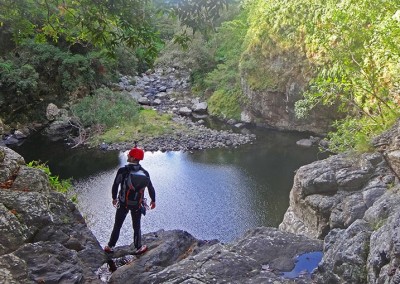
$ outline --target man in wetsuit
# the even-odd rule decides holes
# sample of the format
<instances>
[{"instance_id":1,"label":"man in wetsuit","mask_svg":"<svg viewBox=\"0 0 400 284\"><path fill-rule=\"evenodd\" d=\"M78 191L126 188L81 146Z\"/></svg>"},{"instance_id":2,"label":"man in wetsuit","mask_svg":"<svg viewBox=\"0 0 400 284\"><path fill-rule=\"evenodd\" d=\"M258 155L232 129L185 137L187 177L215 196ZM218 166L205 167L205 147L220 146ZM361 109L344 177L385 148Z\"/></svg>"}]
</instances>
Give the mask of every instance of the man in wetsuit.
<instances>
[{"instance_id":1,"label":"man in wetsuit","mask_svg":"<svg viewBox=\"0 0 400 284\"><path fill-rule=\"evenodd\" d=\"M155 198L155 191L148 172L144 169L143 169L139 163L144 157L144 151L136 146L128 152L127 165L118 169L112 188L112 204L117 208L115 218L114 226L107 246L105 246L104 251L108 253L112 252L118 240L121 228L128 212L130 211L131 215L134 234L134 245L136 249L135 255L143 253L147 250L147 246L141 244L141 216L144 209L141 200L138 209L129 209L124 198L122 191L123 184L132 170L133 171L139 174L137 179L140 179L140 175L145 176L148 192L151 200L150 205L150 209L154 209L156 207ZM133 178L132 183L136 184L141 182L134 179ZM118 198L117 199L118 188L121 187ZM144 195L144 187L140 194ZM142 195L140 201L143 197Z\"/></svg>"}]
</instances>

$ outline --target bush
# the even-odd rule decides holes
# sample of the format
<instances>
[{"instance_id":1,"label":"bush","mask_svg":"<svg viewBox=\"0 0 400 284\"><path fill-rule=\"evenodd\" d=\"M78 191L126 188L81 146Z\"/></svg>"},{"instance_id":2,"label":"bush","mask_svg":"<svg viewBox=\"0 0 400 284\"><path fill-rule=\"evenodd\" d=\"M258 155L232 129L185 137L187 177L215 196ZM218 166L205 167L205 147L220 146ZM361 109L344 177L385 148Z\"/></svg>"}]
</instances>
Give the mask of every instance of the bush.
<instances>
[{"instance_id":1,"label":"bush","mask_svg":"<svg viewBox=\"0 0 400 284\"><path fill-rule=\"evenodd\" d=\"M0 59L0 77L1 87L10 90L10 92L20 94L28 92L34 92L37 90L38 84L39 75L31 65L26 64L19 66L14 64L10 61L4 61Z\"/></svg>"},{"instance_id":2,"label":"bush","mask_svg":"<svg viewBox=\"0 0 400 284\"><path fill-rule=\"evenodd\" d=\"M127 75L136 75L137 73L138 64L138 60L133 50L127 47L122 46L116 49L116 67L118 71L122 74Z\"/></svg>"},{"instance_id":3,"label":"bush","mask_svg":"<svg viewBox=\"0 0 400 284\"><path fill-rule=\"evenodd\" d=\"M107 88L103 88L95 91L93 95L85 97L78 103L71 108L75 116L77 116L85 127L95 125L99 125L107 128L137 119L139 112L139 106L129 95L113 92Z\"/></svg>"},{"instance_id":4,"label":"bush","mask_svg":"<svg viewBox=\"0 0 400 284\"><path fill-rule=\"evenodd\" d=\"M39 81L39 75L31 65L27 64L21 65L17 65L10 61L4 61L0 58L0 110L5 123L10 123L16 120L24 121L29 120L26 116L31 105L32 105L39 101L40 99L37 93Z\"/></svg>"},{"instance_id":5,"label":"bush","mask_svg":"<svg viewBox=\"0 0 400 284\"><path fill-rule=\"evenodd\" d=\"M229 119L231 118L236 119L240 119L241 112L240 103L240 98L241 94L239 89L229 91L219 90L215 91L208 101L210 114L225 119Z\"/></svg>"},{"instance_id":6,"label":"bush","mask_svg":"<svg viewBox=\"0 0 400 284\"><path fill-rule=\"evenodd\" d=\"M64 194L68 197L74 202L76 202L77 198L75 194L72 194L72 188L73 190L72 184L70 179L60 179L59 177L52 174L47 164L39 162L40 161L32 161L27 164L28 167L42 170L46 175L52 188L56 191Z\"/></svg>"}]
</instances>

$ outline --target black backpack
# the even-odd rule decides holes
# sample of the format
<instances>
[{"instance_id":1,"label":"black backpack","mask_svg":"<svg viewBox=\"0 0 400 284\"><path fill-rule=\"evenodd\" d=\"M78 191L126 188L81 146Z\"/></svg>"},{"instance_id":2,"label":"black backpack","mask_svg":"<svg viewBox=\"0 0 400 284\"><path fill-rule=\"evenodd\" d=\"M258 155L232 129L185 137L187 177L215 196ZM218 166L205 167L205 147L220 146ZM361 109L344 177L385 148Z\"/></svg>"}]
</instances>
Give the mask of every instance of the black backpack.
<instances>
[{"instance_id":1,"label":"black backpack","mask_svg":"<svg viewBox=\"0 0 400 284\"><path fill-rule=\"evenodd\" d=\"M144 195L144 191L148 184L150 180L148 176L144 172L140 166L137 166L128 168L128 173L125 178L121 185L121 188L119 196L120 201L122 206L124 206L128 209L133 210L138 210L142 205Z\"/></svg>"}]
</instances>

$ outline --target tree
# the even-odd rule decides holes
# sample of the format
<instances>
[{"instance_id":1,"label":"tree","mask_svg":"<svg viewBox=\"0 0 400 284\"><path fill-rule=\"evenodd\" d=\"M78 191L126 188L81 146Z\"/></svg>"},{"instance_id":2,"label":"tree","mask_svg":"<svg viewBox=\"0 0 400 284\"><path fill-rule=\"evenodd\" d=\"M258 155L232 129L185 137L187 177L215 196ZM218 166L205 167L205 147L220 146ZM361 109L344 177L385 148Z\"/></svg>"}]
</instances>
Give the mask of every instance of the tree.
<instances>
[{"instance_id":1,"label":"tree","mask_svg":"<svg viewBox=\"0 0 400 284\"><path fill-rule=\"evenodd\" d=\"M70 44L92 45L98 47L105 48L111 52L115 51L116 47L123 44L135 49L142 49L141 53L150 62L157 54L161 41L153 23L153 19L159 11L177 14L183 23L193 28L206 29L209 21L218 17L218 11L226 4L226 0L208 1L203 0L199 1L186 0L176 1L173 6L168 6L164 3L159 2L160 6L156 9L152 0L22 0L0 0L0 33L11 33L14 41L18 44L28 38L34 38L39 42L64 40Z\"/></svg>"}]
</instances>

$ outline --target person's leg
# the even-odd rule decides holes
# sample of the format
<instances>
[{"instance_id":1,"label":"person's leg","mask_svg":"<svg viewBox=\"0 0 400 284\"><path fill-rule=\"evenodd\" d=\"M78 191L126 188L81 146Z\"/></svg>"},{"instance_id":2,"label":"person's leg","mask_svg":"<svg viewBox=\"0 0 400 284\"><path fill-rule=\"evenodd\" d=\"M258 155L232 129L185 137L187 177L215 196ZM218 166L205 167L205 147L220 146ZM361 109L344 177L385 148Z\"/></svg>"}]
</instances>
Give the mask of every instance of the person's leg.
<instances>
[{"instance_id":1,"label":"person's leg","mask_svg":"<svg viewBox=\"0 0 400 284\"><path fill-rule=\"evenodd\" d=\"M109 247L114 247L116 244L118 240L120 233L121 228L128 212L129 210L122 206L120 206L117 210L116 212L114 225L113 230L110 237L108 244Z\"/></svg>"},{"instance_id":2,"label":"person's leg","mask_svg":"<svg viewBox=\"0 0 400 284\"><path fill-rule=\"evenodd\" d=\"M135 212L136 211L131 210L132 223L133 227L134 235L134 245L136 249L138 249L142 246L141 241L141 211L139 210Z\"/></svg>"}]
</instances>

